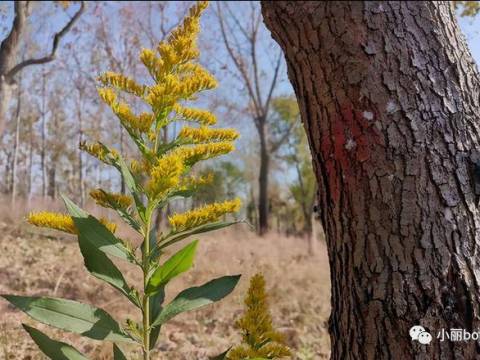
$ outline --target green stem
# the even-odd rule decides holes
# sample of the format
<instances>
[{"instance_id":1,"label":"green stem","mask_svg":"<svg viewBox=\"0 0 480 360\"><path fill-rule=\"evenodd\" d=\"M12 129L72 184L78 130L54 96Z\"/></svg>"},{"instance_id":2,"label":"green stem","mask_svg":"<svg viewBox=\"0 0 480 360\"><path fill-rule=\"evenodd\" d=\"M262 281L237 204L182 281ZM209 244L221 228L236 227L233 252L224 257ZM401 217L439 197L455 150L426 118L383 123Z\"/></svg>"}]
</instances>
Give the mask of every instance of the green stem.
<instances>
[{"instance_id":1,"label":"green stem","mask_svg":"<svg viewBox=\"0 0 480 360\"><path fill-rule=\"evenodd\" d=\"M144 286L143 309L143 338L144 342L143 357L144 360L150 360L150 311L149 296L145 296L145 292L147 285L149 269L149 265L150 239L150 231L152 216L152 212L149 210L147 210L147 219L145 235L143 254L143 264Z\"/></svg>"}]
</instances>

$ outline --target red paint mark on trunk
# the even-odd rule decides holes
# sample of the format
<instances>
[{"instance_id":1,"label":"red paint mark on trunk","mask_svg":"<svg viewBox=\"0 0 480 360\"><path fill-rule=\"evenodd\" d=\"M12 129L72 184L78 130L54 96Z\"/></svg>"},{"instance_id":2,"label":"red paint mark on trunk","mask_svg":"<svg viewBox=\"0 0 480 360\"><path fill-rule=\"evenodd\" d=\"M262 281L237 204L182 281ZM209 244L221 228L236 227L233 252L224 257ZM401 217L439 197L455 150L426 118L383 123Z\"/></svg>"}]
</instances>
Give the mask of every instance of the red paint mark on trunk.
<instances>
[{"instance_id":1,"label":"red paint mark on trunk","mask_svg":"<svg viewBox=\"0 0 480 360\"><path fill-rule=\"evenodd\" d=\"M354 109L352 104L347 104L341 110L337 117L331 123L330 134L324 134L321 140L321 150L325 163L328 179L330 193L333 201L338 202L342 188L346 187L354 191L359 176L363 176L362 171L361 164L369 159L376 146L384 143L382 135L374 125L377 116L374 110L361 105L361 109Z\"/></svg>"}]
</instances>

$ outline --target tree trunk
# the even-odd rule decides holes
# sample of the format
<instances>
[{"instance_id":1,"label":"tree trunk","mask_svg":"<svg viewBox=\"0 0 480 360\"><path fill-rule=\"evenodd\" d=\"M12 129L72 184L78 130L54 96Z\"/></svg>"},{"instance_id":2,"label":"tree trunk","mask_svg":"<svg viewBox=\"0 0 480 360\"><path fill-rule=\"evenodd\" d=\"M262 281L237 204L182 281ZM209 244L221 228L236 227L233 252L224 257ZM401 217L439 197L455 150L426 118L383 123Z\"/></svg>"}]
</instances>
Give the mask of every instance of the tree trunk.
<instances>
[{"instance_id":1,"label":"tree trunk","mask_svg":"<svg viewBox=\"0 0 480 360\"><path fill-rule=\"evenodd\" d=\"M47 112L46 107L46 74L44 70L42 73L42 88L41 113L42 117L41 128L41 148L40 157L42 180L42 198L46 198L46 185L47 180L46 157L46 137L47 127L46 120L47 122L46 115Z\"/></svg>"},{"instance_id":2,"label":"tree trunk","mask_svg":"<svg viewBox=\"0 0 480 360\"><path fill-rule=\"evenodd\" d=\"M52 163L48 171L48 186L47 195L53 200L55 199L56 191L56 162L52 160Z\"/></svg>"},{"instance_id":3,"label":"tree trunk","mask_svg":"<svg viewBox=\"0 0 480 360\"><path fill-rule=\"evenodd\" d=\"M258 125L258 129L260 141L260 159L259 182L258 215L259 216L258 223L258 231L259 235L263 235L267 232L269 227L268 220L269 214L268 187L269 165L270 158L267 146L267 142L265 128L265 121L261 121L260 125Z\"/></svg>"},{"instance_id":4,"label":"tree trunk","mask_svg":"<svg viewBox=\"0 0 480 360\"><path fill-rule=\"evenodd\" d=\"M12 188L11 201L12 205L15 205L18 187L17 179L18 157L19 150L20 144L20 123L21 101L22 97L21 88L22 84L20 79L20 83L18 88L17 97L17 101L15 113L15 126L14 143L13 150L12 173Z\"/></svg>"},{"instance_id":5,"label":"tree trunk","mask_svg":"<svg viewBox=\"0 0 480 360\"><path fill-rule=\"evenodd\" d=\"M263 13L267 26L284 51L287 60L289 76L295 89L309 141L318 183L321 217L327 238L332 284L332 310L330 325L333 359L479 359L480 349L476 341L443 342L435 337L441 329L479 330L480 324L479 292L480 280L479 261L480 223L474 164L478 160L480 136L479 75L456 21L454 12L449 2L263 2ZM433 340L429 346L410 340L409 329L414 325L421 325L432 334Z\"/></svg>"},{"instance_id":6,"label":"tree trunk","mask_svg":"<svg viewBox=\"0 0 480 360\"><path fill-rule=\"evenodd\" d=\"M0 135L2 135L4 131L5 126L7 122L7 118L8 110L12 94L13 85L8 84L8 83L5 79L5 77L0 74Z\"/></svg>"}]
</instances>

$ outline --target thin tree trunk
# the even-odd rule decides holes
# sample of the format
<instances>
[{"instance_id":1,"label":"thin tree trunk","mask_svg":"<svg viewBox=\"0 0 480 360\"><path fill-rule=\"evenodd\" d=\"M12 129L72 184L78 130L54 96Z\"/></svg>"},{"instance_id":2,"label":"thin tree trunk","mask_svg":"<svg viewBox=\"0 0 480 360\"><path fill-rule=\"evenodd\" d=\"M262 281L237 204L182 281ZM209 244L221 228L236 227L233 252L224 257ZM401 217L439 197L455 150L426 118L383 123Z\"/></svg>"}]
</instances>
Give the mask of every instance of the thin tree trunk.
<instances>
[{"instance_id":1,"label":"thin tree trunk","mask_svg":"<svg viewBox=\"0 0 480 360\"><path fill-rule=\"evenodd\" d=\"M29 140L28 161L27 186L27 198L28 204L30 204L32 195L32 186L33 164L33 149L34 143L33 124L33 120L29 118Z\"/></svg>"},{"instance_id":2,"label":"thin tree trunk","mask_svg":"<svg viewBox=\"0 0 480 360\"><path fill-rule=\"evenodd\" d=\"M0 75L0 135L3 134L5 126L7 121L6 116L9 106L12 95L12 90L13 86L7 83L4 76Z\"/></svg>"},{"instance_id":3,"label":"thin tree trunk","mask_svg":"<svg viewBox=\"0 0 480 360\"><path fill-rule=\"evenodd\" d=\"M321 216L327 238L332 284L332 310L330 325L333 359L473 359L480 357L478 341L441 341L435 337L441 329L463 329L476 332L480 326L480 257L480 222L474 163L479 160L480 134L479 74L457 24L454 11L449 2L262 2L266 25L283 49L287 60L289 76L296 92L312 152L319 189ZM433 336L429 346L410 340L409 328L420 324Z\"/></svg>"},{"instance_id":4,"label":"thin tree trunk","mask_svg":"<svg viewBox=\"0 0 480 360\"><path fill-rule=\"evenodd\" d=\"M41 113L42 117L41 130L41 151L40 155L41 161L42 187L42 197L45 198L46 196L46 180L47 182L46 166L46 118L46 74L44 70L42 73L42 94L41 109L42 107Z\"/></svg>"},{"instance_id":5,"label":"thin tree trunk","mask_svg":"<svg viewBox=\"0 0 480 360\"><path fill-rule=\"evenodd\" d=\"M12 190L11 199L12 205L15 205L17 193L17 185L18 187L17 179L18 157L19 148L20 142L20 119L21 105L22 107L21 100L22 96L21 89L21 79L20 77L17 95L17 101L15 115L15 130L13 151L12 170Z\"/></svg>"},{"instance_id":6,"label":"thin tree trunk","mask_svg":"<svg viewBox=\"0 0 480 360\"><path fill-rule=\"evenodd\" d=\"M47 195L53 200L55 199L56 191L56 162L54 161L53 160L48 171L48 188Z\"/></svg>"},{"instance_id":7,"label":"thin tree trunk","mask_svg":"<svg viewBox=\"0 0 480 360\"><path fill-rule=\"evenodd\" d=\"M263 121L258 125L258 129L260 140L260 159L259 182L258 212L258 231L259 235L264 235L268 230L269 226L268 222L269 208L268 189L269 165L270 157L267 146L267 142L265 130L265 122Z\"/></svg>"}]
</instances>

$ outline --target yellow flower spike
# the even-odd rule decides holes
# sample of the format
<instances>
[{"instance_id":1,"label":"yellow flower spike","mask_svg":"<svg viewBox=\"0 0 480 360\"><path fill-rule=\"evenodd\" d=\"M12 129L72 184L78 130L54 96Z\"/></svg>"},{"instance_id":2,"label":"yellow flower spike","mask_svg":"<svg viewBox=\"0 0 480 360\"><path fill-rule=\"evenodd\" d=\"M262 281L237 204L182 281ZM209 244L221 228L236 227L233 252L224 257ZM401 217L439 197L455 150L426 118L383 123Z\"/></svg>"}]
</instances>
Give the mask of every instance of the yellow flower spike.
<instances>
[{"instance_id":1,"label":"yellow flower spike","mask_svg":"<svg viewBox=\"0 0 480 360\"><path fill-rule=\"evenodd\" d=\"M44 227L62 231L72 234L77 234L77 230L75 227L73 220L69 215L58 213L43 211L42 212L32 213L29 214L27 219L30 224L40 227Z\"/></svg>"},{"instance_id":2,"label":"yellow flower spike","mask_svg":"<svg viewBox=\"0 0 480 360\"><path fill-rule=\"evenodd\" d=\"M194 188L199 186L211 184L214 180L214 174L212 173L208 173L207 175L203 175L199 177L191 176L186 177L181 180L181 185L179 186L183 189Z\"/></svg>"},{"instance_id":3,"label":"yellow flower spike","mask_svg":"<svg viewBox=\"0 0 480 360\"><path fill-rule=\"evenodd\" d=\"M108 208L112 208L112 204L117 207L123 209L127 209L132 203L132 199L130 196L122 194L105 192L105 191L101 189L91 190L90 195L96 202L100 206Z\"/></svg>"},{"instance_id":4,"label":"yellow flower spike","mask_svg":"<svg viewBox=\"0 0 480 360\"><path fill-rule=\"evenodd\" d=\"M63 231L72 234L78 234L78 232L73 221L72 217L66 214L45 211L41 211L43 212L30 213L27 219L30 224L40 227L44 227L52 229L57 230ZM117 227L116 224L110 222L104 218L100 218L99 222L103 224L107 229L113 233L115 232Z\"/></svg>"},{"instance_id":5,"label":"yellow flower spike","mask_svg":"<svg viewBox=\"0 0 480 360\"><path fill-rule=\"evenodd\" d=\"M197 122L203 125L212 125L216 124L216 119L215 115L208 111L199 109L182 107L182 106L175 103L174 110L181 119L187 121Z\"/></svg>"},{"instance_id":6,"label":"yellow flower spike","mask_svg":"<svg viewBox=\"0 0 480 360\"><path fill-rule=\"evenodd\" d=\"M99 76L98 80L104 85L113 87L128 93L130 93L140 97L143 96L145 90L145 86L137 83L136 81L121 74L116 73L112 72L107 72Z\"/></svg>"},{"instance_id":7,"label":"yellow flower spike","mask_svg":"<svg viewBox=\"0 0 480 360\"><path fill-rule=\"evenodd\" d=\"M156 165L152 167L150 174L150 178L146 186L147 192L151 198L157 198L161 196L171 189L178 185L180 182L180 178L185 169L184 164L181 157L174 153L171 153L164 156L158 160Z\"/></svg>"},{"instance_id":8,"label":"yellow flower spike","mask_svg":"<svg viewBox=\"0 0 480 360\"><path fill-rule=\"evenodd\" d=\"M98 88L97 90L99 95L105 103L111 107L116 103L117 97L115 91L110 88Z\"/></svg>"},{"instance_id":9,"label":"yellow flower spike","mask_svg":"<svg viewBox=\"0 0 480 360\"><path fill-rule=\"evenodd\" d=\"M117 225L114 223L110 222L105 218L101 218L97 220L104 225L111 233L115 233L117 229Z\"/></svg>"},{"instance_id":10,"label":"yellow flower spike","mask_svg":"<svg viewBox=\"0 0 480 360\"><path fill-rule=\"evenodd\" d=\"M156 56L154 51L150 49L142 49L140 56L140 59L147 69L152 77L157 81L159 81L165 73L165 68L163 60Z\"/></svg>"},{"instance_id":11,"label":"yellow flower spike","mask_svg":"<svg viewBox=\"0 0 480 360\"><path fill-rule=\"evenodd\" d=\"M88 153L92 156L107 164L111 164L110 156L114 159L118 159L119 156L116 150L110 149L105 148L102 144L98 143L91 143L89 144L85 142L81 142L79 148L84 151Z\"/></svg>"},{"instance_id":12,"label":"yellow flower spike","mask_svg":"<svg viewBox=\"0 0 480 360\"><path fill-rule=\"evenodd\" d=\"M199 144L192 146L185 146L181 147L174 151L178 156L182 158L185 164L192 165L199 161L204 160L229 153L234 150L234 146L232 142L225 141L221 142L203 144Z\"/></svg>"},{"instance_id":13,"label":"yellow flower spike","mask_svg":"<svg viewBox=\"0 0 480 360\"><path fill-rule=\"evenodd\" d=\"M237 212L241 206L241 200L237 197L236 199L219 203L214 203L183 213L171 215L168 219L172 228L175 232L186 230L218 220L222 216L228 213Z\"/></svg>"},{"instance_id":14,"label":"yellow flower spike","mask_svg":"<svg viewBox=\"0 0 480 360\"><path fill-rule=\"evenodd\" d=\"M200 143L220 141L233 141L239 137L239 133L234 129L213 129L206 127L197 128L187 127L183 127L178 135L178 139L184 139L189 140L195 143Z\"/></svg>"}]
</instances>

